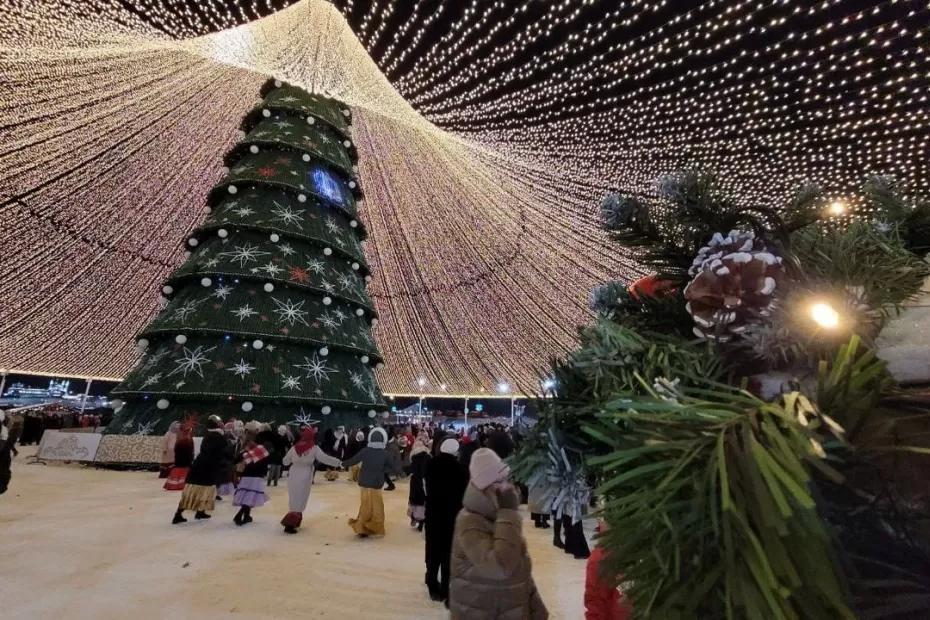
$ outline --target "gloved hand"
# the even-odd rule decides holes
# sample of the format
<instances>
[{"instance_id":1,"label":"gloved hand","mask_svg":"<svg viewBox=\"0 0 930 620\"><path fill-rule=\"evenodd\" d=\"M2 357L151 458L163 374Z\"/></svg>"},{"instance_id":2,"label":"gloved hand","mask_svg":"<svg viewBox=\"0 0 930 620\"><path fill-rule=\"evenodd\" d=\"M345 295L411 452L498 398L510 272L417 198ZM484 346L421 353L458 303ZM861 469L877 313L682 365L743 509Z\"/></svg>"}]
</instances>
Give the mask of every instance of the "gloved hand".
<instances>
[{"instance_id":1,"label":"gloved hand","mask_svg":"<svg viewBox=\"0 0 930 620\"><path fill-rule=\"evenodd\" d=\"M502 483L496 490L498 507L502 509L510 509L514 510L518 509L520 498L514 486L508 483Z\"/></svg>"}]
</instances>

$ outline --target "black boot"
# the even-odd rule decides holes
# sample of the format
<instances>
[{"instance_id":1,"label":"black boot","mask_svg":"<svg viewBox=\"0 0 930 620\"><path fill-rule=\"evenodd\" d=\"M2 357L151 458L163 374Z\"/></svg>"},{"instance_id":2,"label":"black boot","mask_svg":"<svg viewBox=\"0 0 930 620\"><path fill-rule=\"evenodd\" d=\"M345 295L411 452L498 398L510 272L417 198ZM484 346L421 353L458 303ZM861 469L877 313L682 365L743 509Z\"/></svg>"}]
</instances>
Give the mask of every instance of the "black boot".
<instances>
[{"instance_id":1,"label":"black boot","mask_svg":"<svg viewBox=\"0 0 930 620\"><path fill-rule=\"evenodd\" d=\"M565 547L562 541L561 536L562 524L562 520L555 515L553 515L553 543L556 548L564 549Z\"/></svg>"},{"instance_id":2,"label":"black boot","mask_svg":"<svg viewBox=\"0 0 930 620\"><path fill-rule=\"evenodd\" d=\"M177 510L172 521L172 524L178 524L188 522L183 516L183 511Z\"/></svg>"},{"instance_id":3,"label":"black boot","mask_svg":"<svg viewBox=\"0 0 930 620\"><path fill-rule=\"evenodd\" d=\"M247 524L253 522L253 520L250 514L251 507L243 507L244 513L242 520L242 524Z\"/></svg>"},{"instance_id":4,"label":"black boot","mask_svg":"<svg viewBox=\"0 0 930 620\"><path fill-rule=\"evenodd\" d=\"M238 526L244 525L243 524L244 507L241 507L234 517L234 523Z\"/></svg>"},{"instance_id":5,"label":"black boot","mask_svg":"<svg viewBox=\"0 0 930 620\"><path fill-rule=\"evenodd\" d=\"M290 526L285 526L284 528L284 532L290 534L296 534L298 530Z\"/></svg>"},{"instance_id":6,"label":"black boot","mask_svg":"<svg viewBox=\"0 0 930 620\"><path fill-rule=\"evenodd\" d=\"M211 515L201 510L202 511L197 511L195 514L195 519L199 520L206 519L210 519Z\"/></svg>"}]
</instances>

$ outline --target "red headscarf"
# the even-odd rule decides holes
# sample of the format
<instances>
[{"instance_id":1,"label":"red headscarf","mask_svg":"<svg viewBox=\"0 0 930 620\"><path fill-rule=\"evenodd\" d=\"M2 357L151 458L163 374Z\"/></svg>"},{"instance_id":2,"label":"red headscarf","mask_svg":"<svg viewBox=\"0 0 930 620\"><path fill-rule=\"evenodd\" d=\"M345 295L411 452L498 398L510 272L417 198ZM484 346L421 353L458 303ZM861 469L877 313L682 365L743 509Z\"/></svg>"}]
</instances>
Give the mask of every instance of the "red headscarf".
<instances>
[{"instance_id":1,"label":"red headscarf","mask_svg":"<svg viewBox=\"0 0 930 620\"><path fill-rule=\"evenodd\" d=\"M315 446L315 437L318 430L314 427L307 427L302 430L301 436L294 447L298 456L302 456Z\"/></svg>"}]
</instances>

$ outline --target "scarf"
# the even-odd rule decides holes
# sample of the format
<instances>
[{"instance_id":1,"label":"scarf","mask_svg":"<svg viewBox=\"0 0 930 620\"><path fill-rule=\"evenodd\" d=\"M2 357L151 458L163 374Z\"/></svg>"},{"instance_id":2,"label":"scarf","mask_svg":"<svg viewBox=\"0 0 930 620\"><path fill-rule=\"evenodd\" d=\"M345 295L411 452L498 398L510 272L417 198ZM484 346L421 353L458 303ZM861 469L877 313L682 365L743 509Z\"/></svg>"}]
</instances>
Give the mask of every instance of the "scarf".
<instances>
[{"instance_id":1,"label":"scarf","mask_svg":"<svg viewBox=\"0 0 930 620\"><path fill-rule=\"evenodd\" d=\"M315 438L317 431L317 429L313 427L305 427L303 430L300 438L294 446L295 451L298 456L302 456L307 452L313 449L315 445Z\"/></svg>"},{"instance_id":2,"label":"scarf","mask_svg":"<svg viewBox=\"0 0 930 620\"><path fill-rule=\"evenodd\" d=\"M242 456L242 461L246 464L250 464L260 462L269 456L268 450L262 445L255 445L255 446L245 451Z\"/></svg>"}]
</instances>

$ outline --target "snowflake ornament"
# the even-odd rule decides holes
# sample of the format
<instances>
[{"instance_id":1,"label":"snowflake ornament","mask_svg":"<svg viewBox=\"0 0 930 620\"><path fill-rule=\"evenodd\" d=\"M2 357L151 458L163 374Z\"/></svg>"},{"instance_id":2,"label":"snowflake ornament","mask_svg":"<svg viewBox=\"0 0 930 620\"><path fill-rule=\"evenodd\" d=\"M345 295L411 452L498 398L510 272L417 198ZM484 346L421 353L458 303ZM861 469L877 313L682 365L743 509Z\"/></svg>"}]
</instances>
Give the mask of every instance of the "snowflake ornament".
<instances>
[{"instance_id":1,"label":"snowflake ornament","mask_svg":"<svg viewBox=\"0 0 930 620\"><path fill-rule=\"evenodd\" d=\"M174 360L178 367L170 373L168 376L181 372L185 379L189 372L195 372L199 377L203 378L203 364L212 361L206 357L206 353L208 353L216 348L215 346L206 349L202 346L198 346L193 351L184 346L184 352L183 356Z\"/></svg>"}]
</instances>

